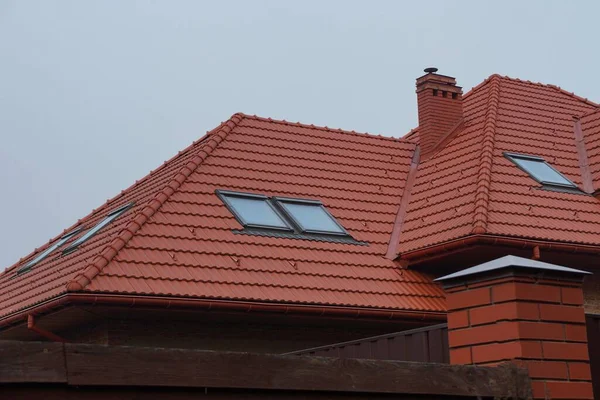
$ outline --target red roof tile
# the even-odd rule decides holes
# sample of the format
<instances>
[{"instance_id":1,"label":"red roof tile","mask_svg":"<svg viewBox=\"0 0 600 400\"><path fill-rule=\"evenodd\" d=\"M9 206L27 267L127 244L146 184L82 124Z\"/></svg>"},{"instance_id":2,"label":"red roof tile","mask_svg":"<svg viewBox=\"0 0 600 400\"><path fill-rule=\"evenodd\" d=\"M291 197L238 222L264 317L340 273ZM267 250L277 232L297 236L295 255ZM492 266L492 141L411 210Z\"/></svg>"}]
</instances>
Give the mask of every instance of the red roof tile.
<instances>
[{"instance_id":1,"label":"red roof tile","mask_svg":"<svg viewBox=\"0 0 600 400\"><path fill-rule=\"evenodd\" d=\"M502 155L507 151L541 156L576 184L582 186L582 166L588 165L596 190L600 177L600 112L596 104L554 87L494 75L463 97L464 118L461 125L439 142L430 158L413 165L412 179L408 178L419 141L418 128L400 140L237 114L77 224L89 229L111 210L133 201L135 206L71 254L62 257L57 251L27 273L18 276L14 271L44 249L45 245L0 275L0 316L11 314L69 291L217 299L429 311L444 311L443 291L427 275L409 269L383 255L403 255L457 239L482 234L600 246L600 207L595 196L546 190ZM367 245L236 234L232 230L242 228L215 194L216 188L269 195L320 199L353 237ZM576 141L573 117L580 118L584 147ZM394 230L397 242L389 243Z\"/></svg>"}]
</instances>

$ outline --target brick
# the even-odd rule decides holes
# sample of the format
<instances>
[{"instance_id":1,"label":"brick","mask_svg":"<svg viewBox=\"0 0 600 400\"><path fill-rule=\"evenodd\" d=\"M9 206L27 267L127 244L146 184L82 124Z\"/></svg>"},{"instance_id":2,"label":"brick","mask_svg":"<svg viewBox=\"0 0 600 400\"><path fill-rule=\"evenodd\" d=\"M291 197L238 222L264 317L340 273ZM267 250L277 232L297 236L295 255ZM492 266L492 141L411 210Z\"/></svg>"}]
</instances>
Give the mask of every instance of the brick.
<instances>
[{"instance_id":1,"label":"brick","mask_svg":"<svg viewBox=\"0 0 600 400\"><path fill-rule=\"evenodd\" d=\"M520 366L528 369L530 378L561 379L568 379L568 370L566 362L554 361L547 361L528 360L524 361L517 361L516 364Z\"/></svg>"},{"instance_id":2,"label":"brick","mask_svg":"<svg viewBox=\"0 0 600 400\"><path fill-rule=\"evenodd\" d=\"M474 308L469 311L471 325L475 326L476 325L485 324L502 320L538 320L539 316L538 305L533 303L513 302L509 302L507 303L496 304L492 305Z\"/></svg>"},{"instance_id":3,"label":"brick","mask_svg":"<svg viewBox=\"0 0 600 400\"><path fill-rule=\"evenodd\" d=\"M565 337L567 341L571 341L586 342L587 344L587 330L585 325L581 325L565 324Z\"/></svg>"},{"instance_id":4,"label":"brick","mask_svg":"<svg viewBox=\"0 0 600 400\"><path fill-rule=\"evenodd\" d=\"M461 292L449 294L447 296L447 307L449 311L454 310L462 309L482 305L489 304L491 300L489 288L480 288L478 289L468 290Z\"/></svg>"},{"instance_id":5,"label":"brick","mask_svg":"<svg viewBox=\"0 0 600 400\"><path fill-rule=\"evenodd\" d=\"M450 360L451 364L472 364L471 347L463 347L465 348L454 349L450 349Z\"/></svg>"},{"instance_id":6,"label":"brick","mask_svg":"<svg viewBox=\"0 0 600 400\"><path fill-rule=\"evenodd\" d=\"M532 390L532 394L534 399L546 399L548 398L546 393L545 382L543 381L532 381L531 384Z\"/></svg>"},{"instance_id":7,"label":"brick","mask_svg":"<svg viewBox=\"0 0 600 400\"><path fill-rule=\"evenodd\" d=\"M571 380L587 380L592 381L590 365L587 363L569 362L568 365L569 376Z\"/></svg>"},{"instance_id":8,"label":"brick","mask_svg":"<svg viewBox=\"0 0 600 400\"><path fill-rule=\"evenodd\" d=\"M532 322L518 322L519 334L519 338L524 339L556 340L563 340L565 337L565 332L563 324L554 323Z\"/></svg>"},{"instance_id":9,"label":"brick","mask_svg":"<svg viewBox=\"0 0 600 400\"><path fill-rule=\"evenodd\" d=\"M572 305L584 305L584 299L583 292L582 288L570 288L562 287L561 289L562 297L562 303Z\"/></svg>"},{"instance_id":10,"label":"brick","mask_svg":"<svg viewBox=\"0 0 600 400\"><path fill-rule=\"evenodd\" d=\"M542 344L538 341L520 341L521 349L521 358L526 359L538 359L542 358Z\"/></svg>"},{"instance_id":11,"label":"brick","mask_svg":"<svg viewBox=\"0 0 600 400\"><path fill-rule=\"evenodd\" d=\"M509 283L497 286L492 288L492 299L494 303L508 301L512 300L531 301L554 303L560 303L561 299L561 288L555 286L534 284L522 283L517 282L515 283Z\"/></svg>"},{"instance_id":12,"label":"brick","mask_svg":"<svg viewBox=\"0 0 600 400\"><path fill-rule=\"evenodd\" d=\"M518 322L502 322L502 323L487 325L483 325L476 327L471 327L463 329L449 331L448 335L449 345L452 347L459 347L469 345L496 342L504 342L517 339L519 338Z\"/></svg>"},{"instance_id":13,"label":"brick","mask_svg":"<svg viewBox=\"0 0 600 400\"><path fill-rule=\"evenodd\" d=\"M469 326L469 312L466 310L462 311L449 312L448 316L448 329L454 329L461 328Z\"/></svg>"},{"instance_id":14,"label":"brick","mask_svg":"<svg viewBox=\"0 0 600 400\"><path fill-rule=\"evenodd\" d=\"M590 382L574 382L546 381L545 383L549 398L554 399L594 399L592 385Z\"/></svg>"},{"instance_id":15,"label":"brick","mask_svg":"<svg viewBox=\"0 0 600 400\"><path fill-rule=\"evenodd\" d=\"M581 323L585 323L585 315L583 307L573 306L560 305L548 304L539 304L540 312L540 316L541 320L548 321L570 322Z\"/></svg>"},{"instance_id":16,"label":"brick","mask_svg":"<svg viewBox=\"0 0 600 400\"><path fill-rule=\"evenodd\" d=\"M554 342L542 342L543 355L544 359L565 360L587 360L589 359L587 343L576 343Z\"/></svg>"},{"instance_id":17,"label":"brick","mask_svg":"<svg viewBox=\"0 0 600 400\"><path fill-rule=\"evenodd\" d=\"M498 343L481 345L472 347L472 353L473 363L478 364L506 360L512 360L518 358L529 358L538 359L542 357L542 352L540 342L528 342L512 341L514 342Z\"/></svg>"}]
</instances>

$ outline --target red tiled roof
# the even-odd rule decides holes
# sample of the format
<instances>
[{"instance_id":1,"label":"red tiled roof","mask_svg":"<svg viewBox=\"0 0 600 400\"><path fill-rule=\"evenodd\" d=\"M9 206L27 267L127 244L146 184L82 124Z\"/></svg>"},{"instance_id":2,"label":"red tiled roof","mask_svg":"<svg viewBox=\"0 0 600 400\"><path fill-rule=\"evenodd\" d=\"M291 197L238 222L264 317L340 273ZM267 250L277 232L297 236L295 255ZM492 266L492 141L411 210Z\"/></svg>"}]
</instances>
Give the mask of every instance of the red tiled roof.
<instances>
[{"instance_id":1,"label":"red tiled roof","mask_svg":"<svg viewBox=\"0 0 600 400\"><path fill-rule=\"evenodd\" d=\"M0 277L0 310L5 314L68 291L75 291L261 301L414 310L440 311L444 309L443 292L425 274L404 269L397 263L384 257L415 145L401 140L353 133L236 114L201 142L193 145L146 178L83 220L81 225L92 226L109 211L129 201L136 201L135 207L72 254L61 258L55 254L34 267L30 272L14 278L14 266ZM242 228L215 194L215 188L282 196L320 199L356 240L368 242L369 246L235 234L231 230Z\"/></svg>"},{"instance_id":2,"label":"red tiled roof","mask_svg":"<svg viewBox=\"0 0 600 400\"><path fill-rule=\"evenodd\" d=\"M423 311L444 312L444 294L428 275L405 268L404 263L384 257L385 253L403 255L462 238L477 235L494 235L600 246L600 206L594 196L543 190L534 180L503 157L504 150L541 156L574 182L582 186L582 153L576 142L573 117L580 117L590 172L597 184L600 172L600 120L597 105L552 86L493 76L464 96L464 122L437 145L432 156L410 168L420 140L417 128L403 139L387 138L237 114L77 224L89 229L111 210L134 200L135 206L73 253L62 257L58 251L26 273L15 277L15 270L38 254L34 252L0 275L0 317L68 292L200 298ZM216 195L216 188L268 195L320 199L356 240L368 242L368 246L339 243L235 234L232 230L242 228Z\"/></svg>"},{"instance_id":3,"label":"red tiled roof","mask_svg":"<svg viewBox=\"0 0 600 400\"><path fill-rule=\"evenodd\" d=\"M582 177L575 135L573 118L588 114L581 122L593 174L600 172L600 152L594 144L600 137L598 105L553 86L534 83L494 75L464 96L464 128L454 134L434 156L420 164L416 180L411 192L410 205L396 252L402 254L457 239L481 234L553 241L600 245L600 205L597 199L588 195L543 190L538 183L503 156L504 151L541 156L576 184L582 188Z\"/></svg>"}]
</instances>

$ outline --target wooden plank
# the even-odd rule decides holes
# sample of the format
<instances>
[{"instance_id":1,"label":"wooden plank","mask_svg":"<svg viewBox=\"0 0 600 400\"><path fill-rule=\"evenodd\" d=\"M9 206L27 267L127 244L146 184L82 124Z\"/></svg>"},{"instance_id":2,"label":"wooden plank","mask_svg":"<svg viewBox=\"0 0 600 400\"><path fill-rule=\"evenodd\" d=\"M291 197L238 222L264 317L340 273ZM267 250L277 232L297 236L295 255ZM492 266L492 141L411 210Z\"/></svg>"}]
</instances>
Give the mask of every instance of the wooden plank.
<instances>
[{"instance_id":1,"label":"wooden plank","mask_svg":"<svg viewBox=\"0 0 600 400\"><path fill-rule=\"evenodd\" d=\"M39 385L34 387L20 386L2 387L2 398L13 400L29 400L33 399L54 400L118 400L133 399L156 400L236 400L240 399L251 400L305 400L309 398L313 400L329 400L333 399L348 400L391 400L390 394L353 393L311 392L309 396L304 391L263 391L241 390L227 390L198 388L194 389L121 387L58 387L51 385ZM430 395L412 395L397 394L392 397L398 400L449 400L466 399L465 397Z\"/></svg>"},{"instance_id":2,"label":"wooden plank","mask_svg":"<svg viewBox=\"0 0 600 400\"><path fill-rule=\"evenodd\" d=\"M0 341L0 383L46 383L50 382L55 383L59 383L67 381L64 357L63 352L63 344L51 342L29 342L7 341Z\"/></svg>"},{"instance_id":3,"label":"wooden plank","mask_svg":"<svg viewBox=\"0 0 600 400\"><path fill-rule=\"evenodd\" d=\"M191 350L71 344L65 344L69 385L198 387L218 388L353 392L498 397L518 397L529 389L527 373L513 366L507 366L492 368L392 361L286 356L262 354L197 351ZM521 383L517 384L518 377Z\"/></svg>"},{"instance_id":4,"label":"wooden plank","mask_svg":"<svg viewBox=\"0 0 600 400\"><path fill-rule=\"evenodd\" d=\"M442 334L443 346L443 358L444 356L443 362L446 363L450 363L449 347L448 334L448 330L447 326L443 328L441 328Z\"/></svg>"},{"instance_id":5,"label":"wooden plank","mask_svg":"<svg viewBox=\"0 0 600 400\"><path fill-rule=\"evenodd\" d=\"M435 329L428 332L428 343L429 347L428 351L429 357L428 362L440 363L444 362L443 352L444 352L442 336L442 329Z\"/></svg>"}]
</instances>

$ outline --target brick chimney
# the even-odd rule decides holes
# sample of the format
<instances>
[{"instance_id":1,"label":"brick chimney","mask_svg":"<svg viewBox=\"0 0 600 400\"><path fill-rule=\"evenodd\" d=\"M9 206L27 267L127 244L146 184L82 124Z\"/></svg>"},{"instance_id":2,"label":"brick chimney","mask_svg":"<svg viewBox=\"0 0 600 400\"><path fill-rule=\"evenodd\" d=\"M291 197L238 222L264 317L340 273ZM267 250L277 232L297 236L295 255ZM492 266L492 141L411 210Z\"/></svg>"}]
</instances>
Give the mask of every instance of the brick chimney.
<instances>
[{"instance_id":1,"label":"brick chimney","mask_svg":"<svg viewBox=\"0 0 600 400\"><path fill-rule=\"evenodd\" d=\"M452 77L437 74L437 68L427 68L423 71L427 73L416 80L416 89L418 105L419 129L419 134L422 159L426 159L430 155L439 141L455 127L456 127L463 117L462 96L462 88L456 85L456 80Z\"/></svg>"},{"instance_id":2,"label":"brick chimney","mask_svg":"<svg viewBox=\"0 0 600 400\"><path fill-rule=\"evenodd\" d=\"M447 296L450 360L452 364L475 364L491 366L503 362L511 361L522 367L527 368L532 382L533 399L593 399L583 299L582 282L587 272L513 256L506 256L499 259L437 279L443 281Z\"/></svg>"}]
</instances>

